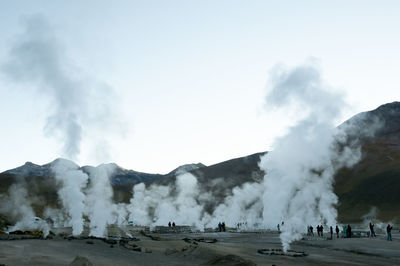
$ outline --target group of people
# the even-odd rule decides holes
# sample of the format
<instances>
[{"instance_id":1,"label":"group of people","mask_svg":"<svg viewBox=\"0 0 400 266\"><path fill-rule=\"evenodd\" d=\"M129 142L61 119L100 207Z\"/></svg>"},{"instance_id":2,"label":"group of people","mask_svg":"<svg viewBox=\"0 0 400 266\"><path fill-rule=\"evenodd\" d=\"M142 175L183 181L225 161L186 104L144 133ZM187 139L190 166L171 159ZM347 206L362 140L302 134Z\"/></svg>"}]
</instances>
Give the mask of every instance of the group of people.
<instances>
[{"instance_id":1,"label":"group of people","mask_svg":"<svg viewBox=\"0 0 400 266\"><path fill-rule=\"evenodd\" d=\"M387 239L388 241L392 241L392 238L391 231L393 228L394 227L389 224L388 224L386 228L387 235ZM372 237L376 237L376 235L374 229L374 223L373 225L370 221L369 227L370 229L370 235L368 236Z\"/></svg>"},{"instance_id":2,"label":"group of people","mask_svg":"<svg viewBox=\"0 0 400 266\"><path fill-rule=\"evenodd\" d=\"M219 232L225 231L224 232L226 231L226 227L225 222L219 222L218 226Z\"/></svg>"},{"instance_id":3,"label":"group of people","mask_svg":"<svg viewBox=\"0 0 400 266\"><path fill-rule=\"evenodd\" d=\"M175 222L172 222L172 225L171 222L169 222L168 225L168 227L172 227L170 226L175 227L176 226Z\"/></svg>"},{"instance_id":4,"label":"group of people","mask_svg":"<svg viewBox=\"0 0 400 266\"><path fill-rule=\"evenodd\" d=\"M342 229L343 237L346 238L351 238L353 234L352 231L350 224L346 225L348 226L344 225ZM387 240L392 242L392 238L391 231L393 227L389 223L386 228L387 236ZM374 224L370 223L369 226L370 231L369 234L370 237L376 237L376 235L374 229ZM317 225L317 228L316 226L318 236L324 237L323 236L323 229L324 229L322 225ZM310 225L311 226L307 226L307 235L314 236L314 231L313 233L314 228ZM333 228L331 225L329 229L330 235L330 239L334 238L333 237ZM338 226L336 225L335 231L336 233L337 238L339 238L339 233L340 231Z\"/></svg>"},{"instance_id":5,"label":"group of people","mask_svg":"<svg viewBox=\"0 0 400 266\"><path fill-rule=\"evenodd\" d=\"M244 225L245 228L247 226L247 222L241 222L237 223L237 229L241 229Z\"/></svg>"}]
</instances>

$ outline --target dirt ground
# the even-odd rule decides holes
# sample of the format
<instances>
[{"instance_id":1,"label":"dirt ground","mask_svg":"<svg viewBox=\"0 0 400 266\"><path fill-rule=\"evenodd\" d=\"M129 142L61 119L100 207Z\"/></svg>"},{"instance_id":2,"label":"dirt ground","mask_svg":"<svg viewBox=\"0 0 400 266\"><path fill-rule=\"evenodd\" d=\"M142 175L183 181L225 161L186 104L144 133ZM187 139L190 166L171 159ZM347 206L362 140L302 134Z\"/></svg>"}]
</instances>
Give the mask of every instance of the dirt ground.
<instances>
[{"instance_id":1,"label":"dirt ground","mask_svg":"<svg viewBox=\"0 0 400 266\"><path fill-rule=\"evenodd\" d=\"M83 238L70 238L58 235L50 239L20 239L28 236L14 236L15 240L10 240L10 236L1 235L0 240L0 265L69 265L77 255L87 258L94 265L220 265L400 265L400 233L393 232L393 242L386 241L386 237L383 233L376 238L334 238L330 240L325 238L305 236L303 239L292 244L290 249L300 253L290 253L291 256L269 251L273 249L281 249L278 232L240 232L186 233L146 233L128 230L131 237L119 242L117 238L106 241L101 239ZM230 254L238 256L244 261L233 261L230 257L223 260L216 260L217 258Z\"/></svg>"}]
</instances>

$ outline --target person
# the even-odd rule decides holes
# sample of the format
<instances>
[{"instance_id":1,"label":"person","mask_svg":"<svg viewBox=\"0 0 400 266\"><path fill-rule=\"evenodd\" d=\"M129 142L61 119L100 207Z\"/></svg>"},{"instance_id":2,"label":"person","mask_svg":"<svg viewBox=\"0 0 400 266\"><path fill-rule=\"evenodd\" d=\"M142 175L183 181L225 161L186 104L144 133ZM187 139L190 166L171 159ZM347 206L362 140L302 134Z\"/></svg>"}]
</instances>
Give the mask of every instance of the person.
<instances>
[{"instance_id":1,"label":"person","mask_svg":"<svg viewBox=\"0 0 400 266\"><path fill-rule=\"evenodd\" d=\"M348 223L347 230L347 237L350 238L352 237L351 227Z\"/></svg>"},{"instance_id":2,"label":"person","mask_svg":"<svg viewBox=\"0 0 400 266\"><path fill-rule=\"evenodd\" d=\"M345 237L346 239L347 235L347 228L344 224L343 229L342 233L343 231L343 237Z\"/></svg>"},{"instance_id":3,"label":"person","mask_svg":"<svg viewBox=\"0 0 400 266\"><path fill-rule=\"evenodd\" d=\"M224 221L222 224L222 228L225 233L226 230L226 226Z\"/></svg>"},{"instance_id":4,"label":"person","mask_svg":"<svg viewBox=\"0 0 400 266\"><path fill-rule=\"evenodd\" d=\"M171 222L170 223L169 221L168 226L171 227Z\"/></svg>"},{"instance_id":5,"label":"person","mask_svg":"<svg viewBox=\"0 0 400 266\"><path fill-rule=\"evenodd\" d=\"M336 224L336 229L335 229L337 236L338 239L339 237L339 229L337 225Z\"/></svg>"},{"instance_id":6,"label":"person","mask_svg":"<svg viewBox=\"0 0 400 266\"><path fill-rule=\"evenodd\" d=\"M317 227L316 226L317 229L317 233L319 237L320 235L320 226L318 224Z\"/></svg>"},{"instance_id":7,"label":"person","mask_svg":"<svg viewBox=\"0 0 400 266\"><path fill-rule=\"evenodd\" d=\"M220 232L222 231L222 225L220 221L218 224L219 233Z\"/></svg>"},{"instance_id":8,"label":"person","mask_svg":"<svg viewBox=\"0 0 400 266\"><path fill-rule=\"evenodd\" d=\"M388 224L387 229L387 239L388 241L392 241L391 231L393 227Z\"/></svg>"},{"instance_id":9,"label":"person","mask_svg":"<svg viewBox=\"0 0 400 266\"><path fill-rule=\"evenodd\" d=\"M332 241L333 237L333 229L331 225L330 227L330 238Z\"/></svg>"},{"instance_id":10,"label":"person","mask_svg":"<svg viewBox=\"0 0 400 266\"><path fill-rule=\"evenodd\" d=\"M172 224L172 227L175 227L176 226L174 221Z\"/></svg>"},{"instance_id":11,"label":"person","mask_svg":"<svg viewBox=\"0 0 400 266\"><path fill-rule=\"evenodd\" d=\"M369 225L370 229L370 237L376 237L376 234L374 232L374 224L372 224L371 221Z\"/></svg>"},{"instance_id":12,"label":"person","mask_svg":"<svg viewBox=\"0 0 400 266\"><path fill-rule=\"evenodd\" d=\"M321 238L323 235L323 226L322 225L320 226Z\"/></svg>"},{"instance_id":13,"label":"person","mask_svg":"<svg viewBox=\"0 0 400 266\"><path fill-rule=\"evenodd\" d=\"M314 236L313 232L313 228L311 224L310 227L310 232L312 236Z\"/></svg>"},{"instance_id":14,"label":"person","mask_svg":"<svg viewBox=\"0 0 400 266\"><path fill-rule=\"evenodd\" d=\"M277 227L279 233L280 231L280 225L278 223Z\"/></svg>"}]
</instances>

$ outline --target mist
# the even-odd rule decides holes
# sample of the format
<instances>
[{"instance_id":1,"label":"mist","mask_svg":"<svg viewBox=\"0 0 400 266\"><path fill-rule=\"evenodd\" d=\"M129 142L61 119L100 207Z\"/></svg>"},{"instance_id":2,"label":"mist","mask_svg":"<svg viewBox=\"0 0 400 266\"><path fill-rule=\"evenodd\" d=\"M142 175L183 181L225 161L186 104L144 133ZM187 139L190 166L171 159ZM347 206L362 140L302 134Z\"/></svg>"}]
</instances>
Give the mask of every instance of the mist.
<instances>
[{"instance_id":1,"label":"mist","mask_svg":"<svg viewBox=\"0 0 400 266\"><path fill-rule=\"evenodd\" d=\"M70 59L68 52L57 35L55 30L43 15L38 14L25 17L22 21L22 32L15 38L9 51L7 61L0 66L1 70L11 82L21 85L21 89L34 93L47 101L49 114L44 127L44 134L55 139L61 143L61 156L68 159L77 160L81 150L81 143L87 134L91 134L90 141L97 141L93 154L100 160L110 159L110 151L106 135L111 132L120 135L128 128L123 126L119 119L121 115L117 106L117 95L113 88L104 83L91 78ZM101 136L94 132L99 129L103 130Z\"/></svg>"}]
</instances>

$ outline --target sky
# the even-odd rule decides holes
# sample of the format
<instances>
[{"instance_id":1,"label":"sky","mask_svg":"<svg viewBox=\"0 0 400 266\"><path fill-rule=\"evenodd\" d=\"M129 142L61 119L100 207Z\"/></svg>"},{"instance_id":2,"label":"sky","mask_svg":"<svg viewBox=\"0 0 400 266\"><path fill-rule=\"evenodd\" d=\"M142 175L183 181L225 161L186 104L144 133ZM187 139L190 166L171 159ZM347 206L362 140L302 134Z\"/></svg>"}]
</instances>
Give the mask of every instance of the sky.
<instances>
[{"instance_id":1,"label":"sky","mask_svg":"<svg viewBox=\"0 0 400 266\"><path fill-rule=\"evenodd\" d=\"M326 87L334 93L344 94L347 103L337 124L360 112L371 110L382 104L400 100L400 72L400 1L225 1L221 0L183 1L166 0L130 1L10 1L0 0L0 172L19 166L28 161L38 164L45 164L59 157L71 158L80 165L114 162L125 168L150 173L166 173L183 164L194 163L213 164L230 159L273 149L274 140L285 133L288 127L294 125L301 115L289 105L286 110L275 110L265 101L274 71L311 63L317 65ZM66 149L70 142L74 142L73 149ZM30 47L35 42L45 46ZM71 135L75 125L80 129ZM78 114L72 118L66 114Z\"/></svg>"}]
</instances>

